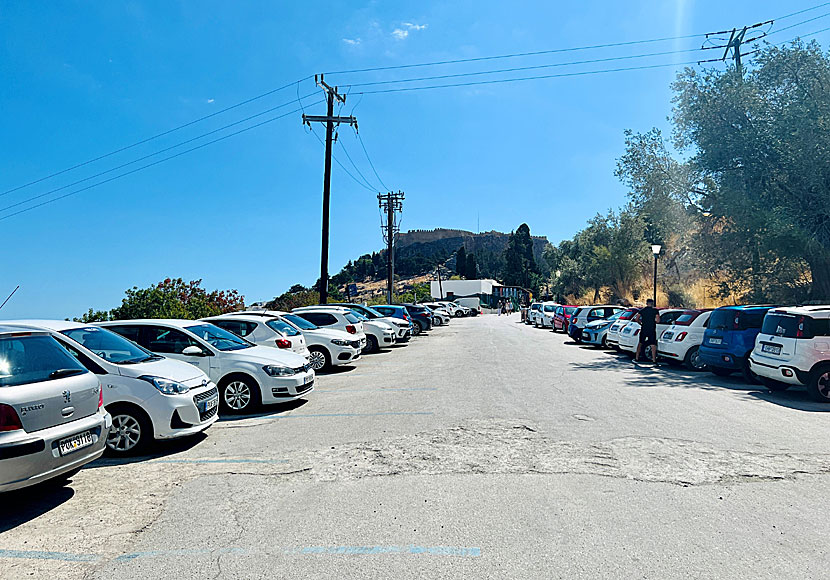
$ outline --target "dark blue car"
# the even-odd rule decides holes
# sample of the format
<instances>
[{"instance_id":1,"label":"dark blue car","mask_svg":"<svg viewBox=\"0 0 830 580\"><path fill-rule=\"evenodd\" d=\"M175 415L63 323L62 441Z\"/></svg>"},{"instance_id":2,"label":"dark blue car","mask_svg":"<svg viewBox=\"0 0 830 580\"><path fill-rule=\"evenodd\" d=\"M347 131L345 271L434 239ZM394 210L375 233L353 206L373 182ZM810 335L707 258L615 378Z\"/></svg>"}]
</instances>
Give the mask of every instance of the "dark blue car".
<instances>
[{"instance_id":1,"label":"dark blue car","mask_svg":"<svg viewBox=\"0 0 830 580\"><path fill-rule=\"evenodd\" d=\"M765 314L774 306L769 305L727 306L716 309L712 313L699 350L700 358L715 375L725 376L739 371L748 382L757 382L756 378L749 368L748 357L754 347L756 337L760 332Z\"/></svg>"}]
</instances>

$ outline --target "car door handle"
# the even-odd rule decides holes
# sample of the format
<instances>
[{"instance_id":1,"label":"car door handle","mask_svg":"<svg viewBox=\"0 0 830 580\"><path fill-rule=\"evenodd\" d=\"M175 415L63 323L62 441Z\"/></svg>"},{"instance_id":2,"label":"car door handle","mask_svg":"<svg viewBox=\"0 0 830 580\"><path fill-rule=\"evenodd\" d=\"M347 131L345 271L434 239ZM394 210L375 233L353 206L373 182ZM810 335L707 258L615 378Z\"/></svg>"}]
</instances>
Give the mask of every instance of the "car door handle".
<instances>
[{"instance_id":1,"label":"car door handle","mask_svg":"<svg viewBox=\"0 0 830 580\"><path fill-rule=\"evenodd\" d=\"M63 417L67 417L71 416L74 412L74 407L72 406L68 406L70 407L66 407L61 410L61 413Z\"/></svg>"}]
</instances>

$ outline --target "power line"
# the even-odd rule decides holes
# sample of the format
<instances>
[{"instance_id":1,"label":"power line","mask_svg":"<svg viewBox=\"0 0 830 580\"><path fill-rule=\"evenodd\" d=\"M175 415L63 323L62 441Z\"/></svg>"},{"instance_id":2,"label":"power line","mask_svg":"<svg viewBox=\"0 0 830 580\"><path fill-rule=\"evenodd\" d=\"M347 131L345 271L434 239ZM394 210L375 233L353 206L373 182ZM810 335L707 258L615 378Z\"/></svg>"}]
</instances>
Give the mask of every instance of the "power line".
<instances>
[{"instance_id":1,"label":"power line","mask_svg":"<svg viewBox=\"0 0 830 580\"><path fill-rule=\"evenodd\" d=\"M209 141L189 149L123 173L54 198L0 217L0 221L7 219L12 217L66 198L135 173L140 171L205 147L286 117L301 111L301 107L297 109L265 120L216 139ZM312 104L318 104L324 101L320 100Z\"/></svg>"},{"instance_id":2,"label":"power line","mask_svg":"<svg viewBox=\"0 0 830 580\"><path fill-rule=\"evenodd\" d=\"M337 158L333 153L332 156L333 159L347 175L359 185L364 188L374 193L375 189L369 187L356 178ZM323 141L316 133L312 127L311 132L315 136L322 145L326 145Z\"/></svg>"},{"instance_id":3,"label":"power line","mask_svg":"<svg viewBox=\"0 0 830 580\"><path fill-rule=\"evenodd\" d=\"M376 189L372 185L366 178L354 162L348 152L348 151L342 141L338 139L337 141L339 145L340 145L352 166L360 177L361 177L364 183L374 191Z\"/></svg>"},{"instance_id":4,"label":"power line","mask_svg":"<svg viewBox=\"0 0 830 580\"><path fill-rule=\"evenodd\" d=\"M797 27L807 23L811 22L830 16L830 12L827 12L818 16L790 25L786 27L774 30L767 33L767 35L777 34L778 33Z\"/></svg>"},{"instance_id":5,"label":"power line","mask_svg":"<svg viewBox=\"0 0 830 580\"><path fill-rule=\"evenodd\" d=\"M382 186L384 190L390 190L384 183L380 177L369 155L361 136L359 132L356 132L356 135L363 149L365 155L375 175Z\"/></svg>"},{"instance_id":6,"label":"power line","mask_svg":"<svg viewBox=\"0 0 830 580\"><path fill-rule=\"evenodd\" d=\"M804 9L782 16L776 18L773 20L784 20L789 18L800 14L818 9L826 6L830 6L830 2L826 2L821 4Z\"/></svg>"},{"instance_id":7,"label":"power line","mask_svg":"<svg viewBox=\"0 0 830 580\"><path fill-rule=\"evenodd\" d=\"M29 182L12 188L0 193L0 197L47 180L109 157L167 135L229 111L276 93L292 86L297 83L310 79L313 76L308 76L280 87L255 96L210 114L198 118L186 123L117 149L96 157Z\"/></svg>"}]
</instances>

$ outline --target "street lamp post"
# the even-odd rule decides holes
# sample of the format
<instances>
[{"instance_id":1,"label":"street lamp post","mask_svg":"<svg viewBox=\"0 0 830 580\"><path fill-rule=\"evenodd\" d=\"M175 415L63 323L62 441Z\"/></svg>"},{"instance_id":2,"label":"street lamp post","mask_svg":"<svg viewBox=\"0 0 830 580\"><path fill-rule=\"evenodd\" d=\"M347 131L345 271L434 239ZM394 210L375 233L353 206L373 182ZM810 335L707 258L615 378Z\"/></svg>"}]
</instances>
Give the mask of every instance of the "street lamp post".
<instances>
[{"instance_id":1,"label":"street lamp post","mask_svg":"<svg viewBox=\"0 0 830 580\"><path fill-rule=\"evenodd\" d=\"M651 248L654 255L654 264L653 287L653 296L655 308L657 304L657 274L658 256L661 250L661 245L657 244L652 244Z\"/></svg>"}]
</instances>

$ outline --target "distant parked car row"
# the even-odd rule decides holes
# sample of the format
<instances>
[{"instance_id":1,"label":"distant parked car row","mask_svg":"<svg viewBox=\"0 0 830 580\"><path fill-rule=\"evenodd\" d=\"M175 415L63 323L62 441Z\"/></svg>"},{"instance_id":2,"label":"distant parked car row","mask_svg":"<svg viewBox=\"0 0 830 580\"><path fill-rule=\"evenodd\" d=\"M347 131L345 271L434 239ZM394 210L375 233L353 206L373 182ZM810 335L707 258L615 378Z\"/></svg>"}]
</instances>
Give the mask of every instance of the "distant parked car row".
<instances>
[{"instance_id":1,"label":"distant parked car row","mask_svg":"<svg viewBox=\"0 0 830 580\"><path fill-rule=\"evenodd\" d=\"M659 310L657 354L661 360L696 371L708 370L721 377L737 373L749 382L759 382L772 391L782 391L794 386L804 386L813 399L830 404L830 305L789 307L766 305L726 306L715 309L687 309L665 308ZM608 305L574 307L547 302L534 302L528 310L527 324L565 330L576 342L617 350L632 356L636 353L640 331L639 309Z\"/></svg>"},{"instance_id":2,"label":"distant parked car row","mask_svg":"<svg viewBox=\"0 0 830 580\"><path fill-rule=\"evenodd\" d=\"M447 325L453 317L469 315L471 309L445 301L437 303L369 306L349 303L302 307L291 312L258 310L231 313L199 320L165 319L118 320L91 324L61 320L20 320L0 322L0 493L54 479L65 479L102 454L127 455L143 453L156 440L178 438L206 431L223 413L248 413L263 404L278 404L308 397L314 388L317 371L357 362L362 355L405 343L436 325Z\"/></svg>"}]
</instances>

